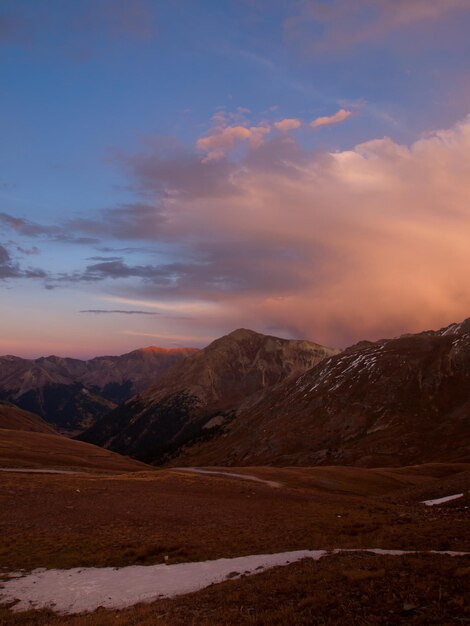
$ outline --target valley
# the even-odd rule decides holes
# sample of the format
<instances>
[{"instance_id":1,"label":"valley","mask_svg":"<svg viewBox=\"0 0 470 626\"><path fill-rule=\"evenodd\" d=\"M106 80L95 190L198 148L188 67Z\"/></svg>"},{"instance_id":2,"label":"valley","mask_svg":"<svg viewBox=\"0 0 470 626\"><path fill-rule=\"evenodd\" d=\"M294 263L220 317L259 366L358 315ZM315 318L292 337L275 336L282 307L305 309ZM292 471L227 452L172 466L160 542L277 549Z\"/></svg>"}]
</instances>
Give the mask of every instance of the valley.
<instances>
[{"instance_id":1,"label":"valley","mask_svg":"<svg viewBox=\"0 0 470 626\"><path fill-rule=\"evenodd\" d=\"M83 626L172 624L275 624L280 626L340 624L357 619L360 624L459 624L470 618L470 467L467 386L470 373L468 322L435 331L355 346L340 352L311 342L283 340L241 329L181 358L164 372L157 368L153 383L102 417L75 439L65 436L40 417L6 401L0 405L0 625Z\"/></svg>"},{"instance_id":2,"label":"valley","mask_svg":"<svg viewBox=\"0 0 470 626\"><path fill-rule=\"evenodd\" d=\"M119 404L157 380L168 368L197 350L191 349L166 349L150 346L121 356L97 357L86 361L77 359L52 356L35 359L24 359L10 355L0 357L0 399L12 402L25 410L36 413L56 428L69 435L77 434L94 423L100 417L104 416Z\"/></svg>"},{"instance_id":3,"label":"valley","mask_svg":"<svg viewBox=\"0 0 470 626\"><path fill-rule=\"evenodd\" d=\"M470 588L469 557L436 554L442 551L470 552L468 499L430 508L421 503L428 497L470 490L470 465L437 464L426 466L382 470L333 467L315 468L237 468L236 473L276 481L280 487L235 477L231 469L217 468L217 475L168 469L119 474L57 475L0 473L0 507L5 512L0 519L0 568L5 581L9 572L39 568L96 568L159 565L166 567L182 563L300 550L357 550L333 555L319 561L294 563L244 578L243 571L214 586L180 598L162 599L120 610L102 609L84 616L56 616L53 609L13 613L7 608L0 609L0 618L12 624L150 624L158 618L163 624L196 623L210 624L216 615L219 624L241 623L282 624L332 623L331 604L319 589L320 580L342 596L335 610L347 616L362 596L363 611L377 612L381 603L387 607L396 623L449 623L434 621L459 617L465 619ZM419 552L394 556L364 552L372 548Z\"/></svg>"}]
</instances>

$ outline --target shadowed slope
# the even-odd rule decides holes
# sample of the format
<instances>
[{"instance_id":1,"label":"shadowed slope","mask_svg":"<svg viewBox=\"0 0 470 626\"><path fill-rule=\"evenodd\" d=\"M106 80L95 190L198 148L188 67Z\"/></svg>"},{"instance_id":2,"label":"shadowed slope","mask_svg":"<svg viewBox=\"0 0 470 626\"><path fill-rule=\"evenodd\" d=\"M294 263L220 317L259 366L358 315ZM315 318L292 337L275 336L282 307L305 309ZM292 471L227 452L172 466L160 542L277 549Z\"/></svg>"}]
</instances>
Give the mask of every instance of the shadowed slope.
<instances>
[{"instance_id":1,"label":"shadowed slope","mask_svg":"<svg viewBox=\"0 0 470 626\"><path fill-rule=\"evenodd\" d=\"M85 361L76 359L51 356L30 360L12 356L0 357L0 397L15 403L25 409L34 412L64 431L76 434L113 409L117 404L126 400L155 382L172 366L197 351L193 349L166 349L151 346L118 356L104 356Z\"/></svg>"}]
</instances>

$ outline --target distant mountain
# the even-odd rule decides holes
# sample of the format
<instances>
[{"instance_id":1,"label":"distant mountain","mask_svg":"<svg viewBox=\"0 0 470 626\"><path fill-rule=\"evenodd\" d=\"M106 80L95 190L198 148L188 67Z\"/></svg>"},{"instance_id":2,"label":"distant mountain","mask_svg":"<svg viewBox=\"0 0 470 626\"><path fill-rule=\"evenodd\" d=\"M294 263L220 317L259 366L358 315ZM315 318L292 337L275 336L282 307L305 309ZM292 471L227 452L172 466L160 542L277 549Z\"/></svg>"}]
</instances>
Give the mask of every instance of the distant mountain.
<instances>
[{"instance_id":1,"label":"distant mountain","mask_svg":"<svg viewBox=\"0 0 470 626\"><path fill-rule=\"evenodd\" d=\"M181 446L196 441L213 437L237 421L238 412L248 407L276 385L309 369L327 357L338 352L311 342L288 340L263 335L249 330L239 329L217 340L172 368L154 385L100 420L83 434L79 438L146 461L161 462L178 451Z\"/></svg>"},{"instance_id":2,"label":"distant mountain","mask_svg":"<svg viewBox=\"0 0 470 626\"><path fill-rule=\"evenodd\" d=\"M175 462L179 464L218 465L304 465L331 464L373 466L397 466L433 461L470 460L470 319L443 329L376 342L362 342L339 354L323 361L296 379L279 386L255 404L240 412L236 420L221 427L218 438L186 447Z\"/></svg>"},{"instance_id":3,"label":"distant mountain","mask_svg":"<svg viewBox=\"0 0 470 626\"><path fill-rule=\"evenodd\" d=\"M0 357L0 399L7 400L26 410L36 413L61 430L76 433L93 424L95 420L115 408L117 404L124 401L156 381L172 366L197 351L193 349L168 349L149 347L118 356L107 356L86 360L49 356L32 360L11 356Z\"/></svg>"},{"instance_id":4,"label":"distant mountain","mask_svg":"<svg viewBox=\"0 0 470 626\"><path fill-rule=\"evenodd\" d=\"M55 434L54 429L38 416L22 409L10 403L0 401L0 429L6 429Z\"/></svg>"}]
</instances>

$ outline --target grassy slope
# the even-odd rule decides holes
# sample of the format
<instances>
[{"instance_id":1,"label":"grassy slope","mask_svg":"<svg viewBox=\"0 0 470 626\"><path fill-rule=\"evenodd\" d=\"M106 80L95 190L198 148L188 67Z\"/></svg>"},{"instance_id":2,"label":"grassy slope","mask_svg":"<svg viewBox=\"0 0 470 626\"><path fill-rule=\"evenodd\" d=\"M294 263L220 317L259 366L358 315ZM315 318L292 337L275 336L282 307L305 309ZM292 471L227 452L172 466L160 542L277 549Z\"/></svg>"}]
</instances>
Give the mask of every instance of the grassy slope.
<instances>
[{"instance_id":1,"label":"grassy slope","mask_svg":"<svg viewBox=\"0 0 470 626\"><path fill-rule=\"evenodd\" d=\"M9 403L5 402L0 402L0 429L8 429L21 430L35 432L40 432L52 434L55 432L53 428L38 416Z\"/></svg>"},{"instance_id":2,"label":"grassy slope","mask_svg":"<svg viewBox=\"0 0 470 626\"><path fill-rule=\"evenodd\" d=\"M60 435L14 430L0 429L0 467L34 468L49 469L75 469L125 472L140 471L149 467L144 464L93 445L72 440Z\"/></svg>"}]
</instances>

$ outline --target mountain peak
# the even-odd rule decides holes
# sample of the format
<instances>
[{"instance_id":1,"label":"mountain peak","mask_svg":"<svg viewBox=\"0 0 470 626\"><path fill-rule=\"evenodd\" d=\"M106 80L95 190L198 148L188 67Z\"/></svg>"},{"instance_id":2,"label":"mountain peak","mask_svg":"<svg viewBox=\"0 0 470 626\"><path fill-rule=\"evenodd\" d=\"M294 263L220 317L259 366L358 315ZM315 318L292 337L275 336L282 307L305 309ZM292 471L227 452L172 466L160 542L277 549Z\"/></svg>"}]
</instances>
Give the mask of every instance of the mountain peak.
<instances>
[{"instance_id":1,"label":"mountain peak","mask_svg":"<svg viewBox=\"0 0 470 626\"><path fill-rule=\"evenodd\" d=\"M262 334L257 332L250 329L243 328L239 328L227 334L226 336L238 340L248 338L264 336Z\"/></svg>"},{"instance_id":2,"label":"mountain peak","mask_svg":"<svg viewBox=\"0 0 470 626\"><path fill-rule=\"evenodd\" d=\"M83 440L121 450L126 449L126 453L154 461L160 460L180 446L211 435L212 429L234 420L240 407L263 395L280 383L305 372L337 351L310 342L294 341L262 334L246 328L239 328L214 341L210 345L171 368L159 381L111 413L82 435Z\"/></svg>"}]
</instances>

